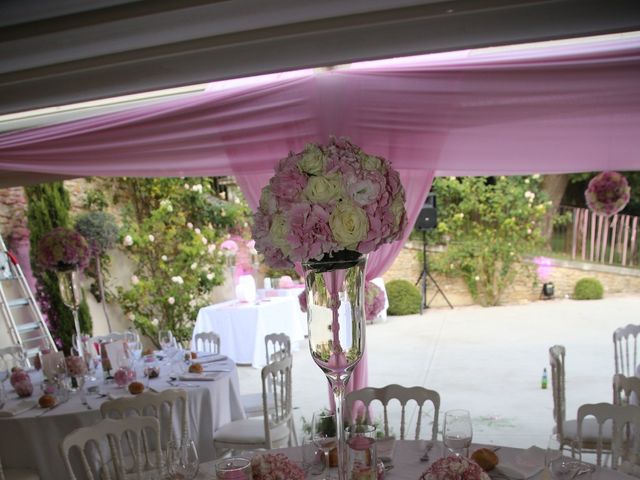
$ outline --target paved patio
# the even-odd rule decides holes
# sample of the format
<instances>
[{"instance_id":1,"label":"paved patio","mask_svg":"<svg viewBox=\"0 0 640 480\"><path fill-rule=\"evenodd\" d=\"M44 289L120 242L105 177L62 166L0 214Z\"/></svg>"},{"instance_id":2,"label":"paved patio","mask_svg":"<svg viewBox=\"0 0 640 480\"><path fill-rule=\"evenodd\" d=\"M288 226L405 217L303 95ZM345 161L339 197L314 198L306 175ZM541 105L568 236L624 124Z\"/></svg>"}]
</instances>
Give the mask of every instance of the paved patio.
<instances>
[{"instance_id":1,"label":"paved patio","mask_svg":"<svg viewBox=\"0 0 640 480\"><path fill-rule=\"evenodd\" d=\"M474 429L474 441L524 447L535 445L545 447L553 427L551 381L549 372L549 388L543 391L540 386L543 367L549 369L548 348L556 343L567 347L566 377L567 417L574 418L579 404L612 400L611 380L614 372L612 333L615 328L631 323L639 323L640 300L639 296L610 297L597 301L549 300L529 304L487 308L469 307L429 309L423 316L389 317L388 322L375 324L367 328L370 385L375 386L397 383L407 386L418 385L437 390L441 396L441 413L449 409L464 408L471 411ZM311 359L304 344L294 355L293 398L297 430L301 429L301 415L310 420L313 411L328 405L326 382L320 370ZM259 370L248 367L239 367L241 393L260 391ZM423 422L423 437L428 434L432 412L426 412ZM411 426L415 428L417 409L409 411ZM394 430L399 433L399 422Z\"/></svg>"}]
</instances>

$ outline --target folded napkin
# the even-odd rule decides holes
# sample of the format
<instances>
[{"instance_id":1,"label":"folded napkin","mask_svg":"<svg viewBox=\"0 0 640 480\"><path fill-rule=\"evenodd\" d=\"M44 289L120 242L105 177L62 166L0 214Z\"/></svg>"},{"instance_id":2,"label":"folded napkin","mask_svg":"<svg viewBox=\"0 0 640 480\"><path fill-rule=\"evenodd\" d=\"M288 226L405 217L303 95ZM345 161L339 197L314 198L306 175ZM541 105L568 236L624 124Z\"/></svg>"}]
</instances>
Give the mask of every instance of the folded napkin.
<instances>
[{"instance_id":1,"label":"folded napkin","mask_svg":"<svg viewBox=\"0 0 640 480\"><path fill-rule=\"evenodd\" d=\"M527 479L537 474L544 468L546 450L533 446L528 449L518 453L512 458L500 459L499 463L495 468L495 472L511 479L518 480L522 480Z\"/></svg>"},{"instance_id":2,"label":"folded napkin","mask_svg":"<svg viewBox=\"0 0 640 480\"><path fill-rule=\"evenodd\" d=\"M205 373L186 373L179 376L178 379L181 381L215 381L217 376L216 375L212 375Z\"/></svg>"},{"instance_id":3,"label":"folded napkin","mask_svg":"<svg viewBox=\"0 0 640 480\"><path fill-rule=\"evenodd\" d=\"M5 417L10 417L19 415L33 408L37 405L37 400L23 399L18 402L11 405L7 405L5 404L4 408L0 410L0 418Z\"/></svg>"},{"instance_id":4,"label":"folded napkin","mask_svg":"<svg viewBox=\"0 0 640 480\"><path fill-rule=\"evenodd\" d=\"M121 398L126 398L134 396L126 389L123 390L119 390L108 393L107 397L111 400L115 400Z\"/></svg>"},{"instance_id":5,"label":"folded napkin","mask_svg":"<svg viewBox=\"0 0 640 480\"><path fill-rule=\"evenodd\" d=\"M202 355L199 354L197 359L195 359L196 362L201 364L205 364L214 362L218 362L227 360L228 357L224 355L220 354L216 354Z\"/></svg>"},{"instance_id":6,"label":"folded napkin","mask_svg":"<svg viewBox=\"0 0 640 480\"><path fill-rule=\"evenodd\" d=\"M206 366L204 367L203 368L203 372L209 372L207 373L218 372L230 372L231 370L232 369L226 367L220 366Z\"/></svg>"}]
</instances>

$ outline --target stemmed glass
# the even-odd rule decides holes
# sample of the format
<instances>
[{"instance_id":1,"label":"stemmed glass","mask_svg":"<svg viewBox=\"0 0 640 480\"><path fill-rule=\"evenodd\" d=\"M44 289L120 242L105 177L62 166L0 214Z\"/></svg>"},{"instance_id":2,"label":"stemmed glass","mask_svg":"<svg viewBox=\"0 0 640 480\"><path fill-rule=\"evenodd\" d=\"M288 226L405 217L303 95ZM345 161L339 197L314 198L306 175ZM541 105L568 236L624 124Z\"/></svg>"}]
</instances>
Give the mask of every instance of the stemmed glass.
<instances>
[{"instance_id":1,"label":"stemmed glass","mask_svg":"<svg viewBox=\"0 0 640 480\"><path fill-rule=\"evenodd\" d=\"M342 259L334 257L328 260L307 262L303 264L305 276L310 351L313 359L325 374L333 390L335 405L335 416L341 422L345 387L353 371L363 355L365 346L365 330L364 293L366 256L346 256ZM344 429L338 428L335 441L338 453L338 479L342 480L346 479L346 462L344 436Z\"/></svg>"},{"instance_id":2,"label":"stemmed glass","mask_svg":"<svg viewBox=\"0 0 640 480\"><path fill-rule=\"evenodd\" d=\"M468 457L470 447L472 440L472 425L469 411L465 410L449 410L445 414L443 433L443 441L445 445L454 455L458 456L462 455Z\"/></svg>"},{"instance_id":3,"label":"stemmed glass","mask_svg":"<svg viewBox=\"0 0 640 480\"><path fill-rule=\"evenodd\" d=\"M181 446L174 441L169 442L167 446L167 469L171 479L178 479L191 480L195 478L199 469L199 460L196 446L194 441L187 438L182 441Z\"/></svg>"},{"instance_id":4,"label":"stemmed glass","mask_svg":"<svg viewBox=\"0 0 640 480\"><path fill-rule=\"evenodd\" d=\"M329 466L329 452L336 447L338 427L337 429L336 415L330 412L321 410L314 413L312 419L312 439L314 443L323 453L327 475L326 473L325 479L330 479L331 477L328 472Z\"/></svg>"}]
</instances>

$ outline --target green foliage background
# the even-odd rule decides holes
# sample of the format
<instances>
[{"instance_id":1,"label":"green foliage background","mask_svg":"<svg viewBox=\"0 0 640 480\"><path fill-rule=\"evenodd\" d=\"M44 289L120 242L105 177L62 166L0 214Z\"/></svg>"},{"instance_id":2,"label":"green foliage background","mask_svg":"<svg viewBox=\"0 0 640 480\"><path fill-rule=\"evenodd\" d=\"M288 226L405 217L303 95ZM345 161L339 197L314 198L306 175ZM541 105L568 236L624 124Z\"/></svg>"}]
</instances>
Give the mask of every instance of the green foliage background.
<instances>
[{"instance_id":1,"label":"green foliage background","mask_svg":"<svg viewBox=\"0 0 640 480\"><path fill-rule=\"evenodd\" d=\"M577 300L587 300L602 299L604 291L604 289L600 281L595 278L588 277L588 278L579 279L574 288L573 298Z\"/></svg>"},{"instance_id":2,"label":"green foliage background","mask_svg":"<svg viewBox=\"0 0 640 480\"><path fill-rule=\"evenodd\" d=\"M407 280L393 280L385 284L387 295L389 302L389 306L387 311L389 315L406 315L420 313L420 305L422 300L420 292L417 287Z\"/></svg>"},{"instance_id":3,"label":"green foliage background","mask_svg":"<svg viewBox=\"0 0 640 480\"><path fill-rule=\"evenodd\" d=\"M445 253L432 257L432 268L448 275L461 275L475 301L485 306L498 305L502 294L515 275L514 265L521 260L523 255L542 247L541 225L544 214L549 205L540 188L540 176L528 177L459 177L439 178L434 181L433 189L437 195L439 222L436 230L430 234L430 239L446 245Z\"/></svg>"},{"instance_id":4,"label":"green foliage background","mask_svg":"<svg viewBox=\"0 0 640 480\"><path fill-rule=\"evenodd\" d=\"M30 233L30 255L32 269L37 282L37 289L35 293L41 309L47 320L51 333L59 347L68 353L71 347L74 330L73 316L71 310L65 306L60 295L58 279L54 272L44 271L37 262L38 243L44 234L57 227L72 227L69 212L70 203L69 196L62 182L53 182L25 187L28 203L28 209L27 214ZM84 295L79 310L80 327L83 333L92 334L92 324L88 306Z\"/></svg>"}]
</instances>

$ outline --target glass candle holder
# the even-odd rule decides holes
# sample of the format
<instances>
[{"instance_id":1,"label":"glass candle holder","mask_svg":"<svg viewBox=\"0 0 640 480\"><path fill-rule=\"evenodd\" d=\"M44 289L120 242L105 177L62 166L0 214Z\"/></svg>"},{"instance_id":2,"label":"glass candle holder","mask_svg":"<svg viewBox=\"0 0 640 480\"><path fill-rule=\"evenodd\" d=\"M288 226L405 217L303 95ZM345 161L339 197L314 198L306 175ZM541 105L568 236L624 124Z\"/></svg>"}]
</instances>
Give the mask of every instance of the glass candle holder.
<instances>
[{"instance_id":1,"label":"glass candle holder","mask_svg":"<svg viewBox=\"0 0 640 480\"><path fill-rule=\"evenodd\" d=\"M348 449L348 461L347 468L348 478L352 480L377 480L377 460L375 434L375 426L363 424L347 427L345 435Z\"/></svg>"},{"instance_id":2,"label":"glass candle holder","mask_svg":"<svg viewBox=\"0 0 640 480\"><path fill-rule=\"evenodd\" d=\"M252 480L252 473L250 460L240 457L230 457L223 460L216 464L216 480Z\"/></svg>"}]
</instances>

